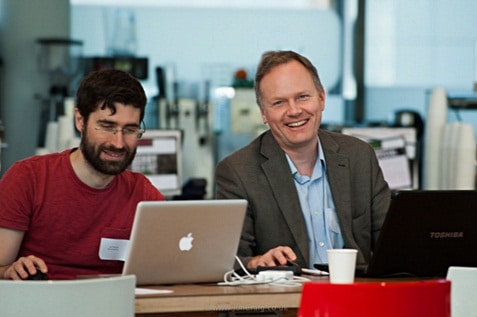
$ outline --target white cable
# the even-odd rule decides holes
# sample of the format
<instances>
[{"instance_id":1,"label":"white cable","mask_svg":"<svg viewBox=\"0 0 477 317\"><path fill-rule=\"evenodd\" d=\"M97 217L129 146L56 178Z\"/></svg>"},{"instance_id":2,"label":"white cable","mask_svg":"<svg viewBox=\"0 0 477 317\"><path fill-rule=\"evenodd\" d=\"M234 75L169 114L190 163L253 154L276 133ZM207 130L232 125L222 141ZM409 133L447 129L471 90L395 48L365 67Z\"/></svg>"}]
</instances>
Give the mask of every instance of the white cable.
<instances>
[{"instance_id":1,"label":"white cable","mask_svg":"<svg viewBox=\"0 0 477 317\"><path fill-rule=\"evenodd\" d=\"M242 262L238 256L235 256L236 260L239 264L242 270L244 271L247 276L252 277L254 276L247 270L245 266Z\"/></svg>"},{"instance_id":2,"label":"white cable","mask_svg":"<svg viewBox=\"0 0 477 317\"><path fill-rule=\"evenodd\" d=\"M237 256L236 259L242 269L246 275L242 276L238 274L233 270L229 271L224 274L224 281L217 284L223 286L255 285L262 284L285 286L300 286L304 282L310 281L308 278L295 276L285 274L289 271L280 271L272 278L257 278L257 276L250 273L245 267L240 259ZM268 271L263 271L264 275L274 275L274 273L264 273Z\"/></svg>"}]
</instances>

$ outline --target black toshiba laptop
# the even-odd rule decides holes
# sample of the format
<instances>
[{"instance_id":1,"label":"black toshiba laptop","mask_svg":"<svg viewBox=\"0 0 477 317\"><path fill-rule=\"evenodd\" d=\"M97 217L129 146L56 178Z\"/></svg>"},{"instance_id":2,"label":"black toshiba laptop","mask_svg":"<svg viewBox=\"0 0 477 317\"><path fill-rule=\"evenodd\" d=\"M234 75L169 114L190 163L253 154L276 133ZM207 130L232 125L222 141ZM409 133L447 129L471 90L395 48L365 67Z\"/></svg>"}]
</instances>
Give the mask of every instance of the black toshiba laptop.
<instances>
[{"instance_id":1,"label":"black toshiba laptop","mask_svg":"<svg viewBox=\"0 0 477 317\"><path fill-rule=\"evenodd\" d=\"M400 191L394 196L380 234L375 251L368 266L364 267L357 265L356 276L377 277L445 277L449 266L458 266L477 267L477 190L414 190L412 191ZM316 264L317 269L325 269L323 265Z\"/></svg>"}]
</instances>

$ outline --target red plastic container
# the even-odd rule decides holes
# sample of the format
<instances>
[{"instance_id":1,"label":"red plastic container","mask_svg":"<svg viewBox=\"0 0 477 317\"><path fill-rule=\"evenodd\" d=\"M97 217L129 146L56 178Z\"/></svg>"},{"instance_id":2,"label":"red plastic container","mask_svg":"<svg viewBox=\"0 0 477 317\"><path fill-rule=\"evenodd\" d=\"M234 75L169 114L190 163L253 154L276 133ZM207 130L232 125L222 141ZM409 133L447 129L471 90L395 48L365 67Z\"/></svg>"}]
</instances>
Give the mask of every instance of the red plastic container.
<instances>
[{"instance_id":1,"label":"red plastic container","mask_svg":"<svg viewBox=\"0 0 477 317\"><path fill-rule=\"evenodd\" d=\"M446 280L427 280L425 281L404 281L382 282L358 282L351 284L335 284L319 282L309 282L304 284L298 316L303 317L425 317L450 317L450 282Z\"/></svg>"}]
</instances>

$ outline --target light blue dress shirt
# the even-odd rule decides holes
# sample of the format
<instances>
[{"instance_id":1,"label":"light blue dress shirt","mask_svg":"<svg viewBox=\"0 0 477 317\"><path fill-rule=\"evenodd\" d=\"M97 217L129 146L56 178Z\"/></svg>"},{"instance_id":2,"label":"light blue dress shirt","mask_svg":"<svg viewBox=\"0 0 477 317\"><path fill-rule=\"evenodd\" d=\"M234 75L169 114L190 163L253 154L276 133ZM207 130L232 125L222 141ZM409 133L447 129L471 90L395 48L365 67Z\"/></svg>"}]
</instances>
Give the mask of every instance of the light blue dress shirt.
<instances>
[{"instance_id":1,"label":"light blue dress shirt","mask_svg":"<svg viewBox=\"0 0 477 317\"><path fill-rule=\"evenodd\" d=\"M310 261L309 265L312 269L314 263L328 263L326 250L334 248L343 248L344 244L338 220L332 195L326 174L326 161L318 139L318 156L314 166L313 172L311 177L300 175L294 164L288 155L286 155L289 165L291 169L306 224L308 236Z\"/></svg>"}]
</instances>

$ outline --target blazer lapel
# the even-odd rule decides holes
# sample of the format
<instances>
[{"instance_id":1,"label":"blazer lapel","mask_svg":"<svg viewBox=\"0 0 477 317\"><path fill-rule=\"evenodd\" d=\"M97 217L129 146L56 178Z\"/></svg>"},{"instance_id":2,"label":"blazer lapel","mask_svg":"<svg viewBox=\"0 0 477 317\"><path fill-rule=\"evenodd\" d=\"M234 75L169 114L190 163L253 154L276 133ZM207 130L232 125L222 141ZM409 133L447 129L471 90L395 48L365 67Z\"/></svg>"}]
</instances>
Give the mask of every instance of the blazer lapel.
<instances>
[{"instance_id":1,"label":"blazer lapel","mask_svg":"<svg viewBox=\"0 0 477 317\"><path fill-rule=\"evenodd\" d=\"M352 216L350 212L351 208L351 192L350 175L348 157L338 153L339 146L326 131L320 130L319 136L321 145L323 149L326 161L328 171L327 175L334 201L336 210L340 225L341 231L343 235L344 241L353 241L352 232Z\"/></svg>"},{"instance_id":2,"label":"blazer lapel","mask_svg":"<svg viewBox=\"0 0 477 317\"><path fill-rule=\"evenodd\" d=\"M268 159L262 164L262 168L267 178L275 196L274 199L276 200L281 212L285 218L297 244L305 260L308 261L309 257L308 244L308 238L305 224L298 196L288 163L284 153L273 138L270 131L264 136L261 148L261 154Z\"/></svg>"}]
</instances>

